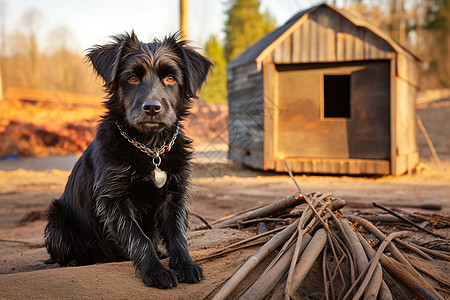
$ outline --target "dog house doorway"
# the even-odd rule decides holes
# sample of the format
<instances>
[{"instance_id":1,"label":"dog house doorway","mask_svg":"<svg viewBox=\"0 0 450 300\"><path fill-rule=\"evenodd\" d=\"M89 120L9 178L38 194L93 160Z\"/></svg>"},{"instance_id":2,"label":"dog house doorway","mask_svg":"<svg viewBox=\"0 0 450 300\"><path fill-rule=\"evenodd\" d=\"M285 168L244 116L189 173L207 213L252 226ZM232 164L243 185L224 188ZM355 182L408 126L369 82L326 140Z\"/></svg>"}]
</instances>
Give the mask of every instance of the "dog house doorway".
<instances>
[{"instance_id":1,"label":"dog house doorway","mask_svg":"<svg viewBox=\"0 0 450 300\"><path fill-rule=\"evenodd\" d=\"M363 61L344 63L316 63L289 65L277 65L277 102L278 113L275 122L277 129L274 151L275 157L279 159L294 157L301 157L385 159L389 161L390 155L390 61Z\"/></svg>"}]
</instances>

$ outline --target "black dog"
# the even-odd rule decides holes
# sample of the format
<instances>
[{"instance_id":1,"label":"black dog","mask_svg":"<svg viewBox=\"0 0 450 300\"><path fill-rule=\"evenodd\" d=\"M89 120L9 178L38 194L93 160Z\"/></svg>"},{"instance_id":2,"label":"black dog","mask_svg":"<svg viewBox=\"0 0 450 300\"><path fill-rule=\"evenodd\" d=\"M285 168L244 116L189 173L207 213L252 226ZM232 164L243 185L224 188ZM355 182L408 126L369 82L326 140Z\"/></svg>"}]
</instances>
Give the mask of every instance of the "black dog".
<instances>
[{"instance_id":1,"label":"black dog","mask_svg":"<svg viewBox=\"0 0 450 300\"><path fill-rule=\"evenodd\" d=\"M97 73L104 79L109 99L105 102L107 111L99 125L96 137L76 163L61 197L51 203L45 234L45 244L52 260L63 266L82 265L131 259L146 285L167 288L176 286L178 282L196 283L202 279L202 269L191 260L186 239L187 215L186 203L188 196L191 170L190 157L192 153L191 140L184 135L179 122L187 115L192 100L196 97L212 66L211 62L188 46L175 35L148 43L141 43L133 33L114 37L114 42L89 49L86 57L92 64ZM169 270L159 260L156 248L158 244L164 245L170 257Z\"/></svg>"}]
</instances>

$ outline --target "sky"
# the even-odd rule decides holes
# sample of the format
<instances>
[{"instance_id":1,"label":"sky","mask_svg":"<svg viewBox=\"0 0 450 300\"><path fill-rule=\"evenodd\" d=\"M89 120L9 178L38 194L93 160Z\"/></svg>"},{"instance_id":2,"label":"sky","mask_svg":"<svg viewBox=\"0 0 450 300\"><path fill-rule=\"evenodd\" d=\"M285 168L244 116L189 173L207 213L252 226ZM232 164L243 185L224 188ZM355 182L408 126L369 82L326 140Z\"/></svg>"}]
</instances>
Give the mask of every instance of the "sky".
<instances>
[{"instance_id":1,"label":"sky","mask_svg":"<svg viewBox=\"0 0 450 300\"><path fill-rule=\"evenodd\" d=\"M6 6L4 22L7 33L23 30L22 18L25 12L33 8L41 12L42 17L39 23L38 39L41 45L51 45L51 32L57 28L65 27L70 30L73 47L81 51L95 44L102 44L108 41L110 36L128 31L134 30L141 41L149 41L156 37L160 38L179 29L179 0L136 0L132 1L104 0L79 0L75 1L39 0L0 0L0 4ZM226 19L225 11L227 7L228 0L188 0L189 38L195 46L202 47L212 33L224 38L223 30ZM322 2L314 0L261 0L261 11L269 11L276 19L277 25L281 25L297 12Z\"/></svg>"}]
</instances>

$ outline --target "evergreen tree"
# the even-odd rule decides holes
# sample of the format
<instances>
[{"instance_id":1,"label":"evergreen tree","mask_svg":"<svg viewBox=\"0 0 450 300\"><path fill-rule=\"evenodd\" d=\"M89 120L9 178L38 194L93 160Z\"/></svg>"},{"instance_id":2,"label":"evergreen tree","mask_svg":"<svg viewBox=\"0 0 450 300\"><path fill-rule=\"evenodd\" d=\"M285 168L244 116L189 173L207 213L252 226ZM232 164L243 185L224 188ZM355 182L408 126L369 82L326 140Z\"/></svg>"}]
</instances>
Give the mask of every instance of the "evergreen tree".
<instances>
[{"instance_id":1,"label":"evergreen tree","mask_svg":"<svg viewBox=\"0 0 450 300\"><path fill-rule=\"evenodd\" d=\"M214 70L208 77L207 83L205 85L202 90L201 95L207 102L215 102L213 103L225 102L227 97L226 80L226 63L223 48L220 44L217 36L213 35L212 34L206 43L205 48L205 52L206 56L210 58L214 65Z\"/></svg>"},{"instance_id":2,"label":"evergreen tree","mask_svg":"<svg viewBox=\"0 0 450 300\"><path fill-rule=\"evenodd\" d=\"M259 10L260 4L260 0L230 0L230 8L228 11L228 17L225 28L226 37L224 49L226 61L229 62L259 39L274 29L275 29L275 22L268 12L262 14Z\"/></svg>"}]
</instances>

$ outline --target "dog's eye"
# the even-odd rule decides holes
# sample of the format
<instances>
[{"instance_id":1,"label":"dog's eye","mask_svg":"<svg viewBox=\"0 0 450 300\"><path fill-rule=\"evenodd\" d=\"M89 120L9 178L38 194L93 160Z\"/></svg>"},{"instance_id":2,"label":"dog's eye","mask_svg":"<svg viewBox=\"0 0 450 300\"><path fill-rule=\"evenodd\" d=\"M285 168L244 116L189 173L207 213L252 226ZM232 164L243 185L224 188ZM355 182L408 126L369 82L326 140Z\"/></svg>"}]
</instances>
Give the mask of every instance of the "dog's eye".
<instances>
[{"instance_id":1,"label":"dog's eye","mask_svg":"<svg viewBox=\"0 0 450 300\"><path fill-rule=\"evenodd\" d=\"M175 82L175 78L171 75L169 75L164 78L164 82L168 84L171 84Z\"/></svg>"},{"instance_id":2,"label":"dog's eye","mask_svg":"<svg viewBox=\"0 0 450 300\"><path fill-rule=\"evenodd\" d=\"M128 78L128 82L133 83L137 83L138 81L138 80L137 76L133 75Z\"/></svg>"}]
</instances>

